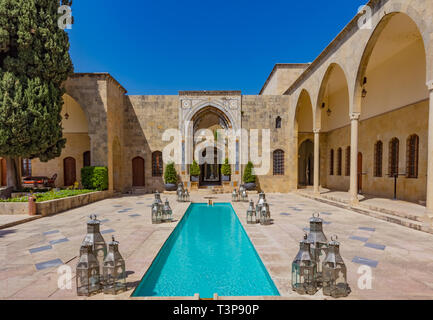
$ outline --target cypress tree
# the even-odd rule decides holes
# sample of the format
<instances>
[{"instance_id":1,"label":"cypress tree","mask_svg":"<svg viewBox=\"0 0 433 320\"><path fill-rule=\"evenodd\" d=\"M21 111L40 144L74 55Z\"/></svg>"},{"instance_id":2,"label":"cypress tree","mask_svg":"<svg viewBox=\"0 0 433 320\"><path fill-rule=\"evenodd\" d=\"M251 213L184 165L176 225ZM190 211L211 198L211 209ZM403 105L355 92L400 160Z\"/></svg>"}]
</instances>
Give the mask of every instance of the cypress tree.
<instances>
[{"instance_id":1,"label":"cypress tree","mask_svg":"<svg viewBox=\"0 0 433 320\"><path fill-rule=\"evenodd\" d=\"M66 143L62 133L61 116L64 90L61 85L73 71L73 67L69 52L69 38L67 33L58 27L58 21L62 14L57 13L60 5L71 5L73 1L65 0L0 0L0 156L6 158L8 162L8 186L15 187L20 184L17 167L19 158L39 158L43 163L59 156Z\"/></svg>"}]
</instances>

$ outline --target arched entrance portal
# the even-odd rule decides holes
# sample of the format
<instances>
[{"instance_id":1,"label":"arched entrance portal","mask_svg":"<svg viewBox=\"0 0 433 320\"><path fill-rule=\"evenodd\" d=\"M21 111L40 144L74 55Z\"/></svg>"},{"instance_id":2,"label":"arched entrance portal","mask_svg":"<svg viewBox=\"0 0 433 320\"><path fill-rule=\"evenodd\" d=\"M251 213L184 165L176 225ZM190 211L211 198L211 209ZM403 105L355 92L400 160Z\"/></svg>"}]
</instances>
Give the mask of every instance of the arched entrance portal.
<instances>
[{"instance_id":1,"label":"arched entrance portal","mask_svg":"<svg viewBox=\"0 0 433 320\"><path fill-rule=\"evenodd\" d=\"M193 149L194 158L200 165L200 174L199 185L204 187L207 186L217 186L222 184L221 175L221 166L226 158L228 157L228 151L226 146L223 146L224 150L217 147L219 142L224 143L224 142L218 140L218 130L231 129L231 123L225 114L220 110L214 107L209 106L196 113L192 119L193 125L193 138L194 136ZM214 141L213 144L204 144L205 140L209 141L212 137ZM223 155L225 152L225 158Z\"/></svg>"},{"instance_id":2,"label":"arched entrance portal","mask_svg":"<svg viewBox=\"0 0 433 320\"><path fill-rule=\"evenodd\" d=\"M299 155L298 166L298 180L299 186L309 186L313 185L314 181L314 144L310 139L304 141L299 148L298 157Z\"/></svg>"}]
</instances>

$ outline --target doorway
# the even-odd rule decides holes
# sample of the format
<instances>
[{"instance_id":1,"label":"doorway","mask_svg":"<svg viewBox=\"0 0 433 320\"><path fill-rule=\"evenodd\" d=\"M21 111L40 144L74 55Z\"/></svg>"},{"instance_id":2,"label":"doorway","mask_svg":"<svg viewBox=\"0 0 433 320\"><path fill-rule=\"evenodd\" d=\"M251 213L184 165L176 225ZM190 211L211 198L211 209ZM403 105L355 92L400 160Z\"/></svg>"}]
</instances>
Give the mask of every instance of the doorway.
<instances>
[{"instance_id":1,"label":"doorway","mask_svg":"<svg viewBox=\"0 0 433 320\"><path fill-rule=\"evenodd\" d=\"M312 186L314 183L314 143L308 139L302 143L299 149L298 158L298 186Z\"/></svg>"},{"instance_id":2,"label":"doorway","mask_svg":"<svg viewBox=\"0 0 433 320\"><path fill-rule=\"evenodd\" d=\"M63 160L64 170L64 186L72 186L77 181L76 178L76 162L74 158L72 157L68 157Z\"/></svg>"},{"instance_id":3,"label":"doorway","mask_svg":"<svg viewBox=\"0 0 433 320\"><path fill-rule=\"evenodd\" d=\"M200 186L217 186L221 185L221 165L218 160L218 149L213 147L213 152L214 160L212 164L205 163L200 166ZM201 155L204 159L206 156L207 148L202 153Z\"/></svg>"},{"instance_id":4,"label":"doorway","mask_svg":"<svg viewBox=\"0 0 433 320\"><path fill-rule=\"evenodd\" d=\"M145 172L144 168L145 162L144 164L144 159L140 157L137 157L132 160L132 165L133 185L135 187L144 187L145 185Z\"/></svg>"}]
</instances>

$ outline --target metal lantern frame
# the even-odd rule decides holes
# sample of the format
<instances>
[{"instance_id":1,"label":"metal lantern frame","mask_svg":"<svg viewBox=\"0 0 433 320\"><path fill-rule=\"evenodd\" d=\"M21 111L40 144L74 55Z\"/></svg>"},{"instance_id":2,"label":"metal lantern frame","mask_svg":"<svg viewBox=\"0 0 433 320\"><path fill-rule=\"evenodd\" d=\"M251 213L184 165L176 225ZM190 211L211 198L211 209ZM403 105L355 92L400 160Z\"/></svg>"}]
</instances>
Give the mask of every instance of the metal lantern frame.
<instances>
[{"instance_id":1,"label":"metal lantern frame","mask_svg":"<svg viewBox=\"0 0 433 320\"><path fill-rule=\"evenodd\" d=\"M76 280L77 296L89 296L101 292L100 277L100 266L94 254L92 245L90 243L86 243L81 246L80 251L80 255L79 260L76 267Z\"/></svg>"},{"instance_id":2,"label":"metal lantern frame","mask_svg":"<svg viewBox=\"0 0 433 320\"><path fill-rule=\"evenodd\" d=\"M163 222L163 208L162 204L157 201L157 199L155 199L152 205L151 210L152 224L159 224Z\"/></svg>"},{"instance_id":3,"label":"metal lantern frame","mask_svg":"<svg viewBox=\"0 0 433 320\"><path fill-rule=\"evenodd\" d=\"M311 255L313 259L317 265L316 280L318 287L322 287L322 265L327 255L328 241L323 231L323 219L321 219L319 213L313 215L310 219L310 231L308 235L307 240L310 244Z\"/></svg>"},{"instance_id":4,"label":"metal lantern frame","mask_svg":"<svg viewBox=\"0 0 433 320\"><path fill-rule=\"evenodd\" d=\"M254 203L253 200L250 200L249 207L247 210L246 218L247 220L247 224L256 224L257 222L256 211L254 207Z\"/></svg>"},{"instance_id":5,"label":"metal lantern frame","mask_svg":"<svg viewBox=\"0 0 433 320\"><path fill-rule=\"evenodd\" d=\"M235 202L239 202L239 194L237 190L238 189L234 189L232 193L232 201Z\"/></svg>"},{"instance_id":6,"label":"metal lantern frame","mask_svg":"<svg viewBox=\"0 0 433 320\"><path fill-rule=\"evenodd\" d=\"M188 189L185 189L183 193L183 201L186 202L190 202L190 195Z\"/></svg>"},{"instance_id":7,"label":"metal lantern frame","mask_svg":"<svg viewBox=\"0 0 433 320\"><path fill-rule=\"evenodd\" d=\"M121 292L126 291L127 287L126 280L126 269L125 262L118 249L119 243L117 240L116 242L113 235L112 240L109 244L108 254L104 261L103 272L103 290L104 294L110 294L115 295Z\"/></svg>"},{"instance_id":8,"label":"metal lantern frame","mask_svg":"<svg viewBox=\"0 0 433 320\"><path fill-rule=\"evenodd\" d=\"M167 198L164 204L163 211L163 218L162 216L163 221L167 222L171 222L172 220L172 210L169 203L168 199Z\"/></svg>"},{"instance_id":9,"label":"metal lantern frame","mask_svg":"<svg viewBox=\"0 0 433 320\"><path fill-rule=\"evenodd\" d=\"M270 218L270 213L269 204L268 204L265 199L264 201L260 211L260 224L263 225L269 225L271 221Z\"/></svg>"},{"instance_id":10,"label":"metal lantern frame","mask_svg":"<svg viewBox=\"0 0 433 320\"><path fill-rule=\"evenodd\" d=\"M92 250L98 262L100 267L102 267L105 258L107 254L107 246L105 241L100 231L100 222L95 214L90 215L90 219L87 223L87 233L81 245L82 246L89 244L92 246Z\"/></svg>"},{"instance_id":11,"label":"metal lantern frame","mask_svg":"<svg viewBox=\"0 0 433 320\"><path fill-rule=\"evenodd\" d=\"M242 191L240 191L240 193L241 201L246 202L248 202L248 194L246 189L244 187Z\"/></svg>"},{"instance_id":12,"label":"metal lantern frame","mask_svg":"<svg viewBox=\"0 0 433 320\"><path fill-rule=\"evenodd\" d=\"M176 192L177 196L177 200L178 202L182 202L183 200L183 196L184 190L183 185L184 184L180 183L179 182L178 187Z\"/></svg>"},{"instance_id":13,"label":"metal lantern frame","mask_svg":"<svg viewBox=\"0 0 433 320\"><path fill-rule=\"evenodd\" d=\"M328 250L327 255L323 263L322 268L322 278L323 294L326 296L331 296L334 298L346 297L352 292L347 282L347 269L345 264L339 252L340 244L337 240L339 238L335 235L336 236L331 237L331 240L328 244Z\"/></svg>"},{"instance_id":14,"label":"metal lantern frame","mask_svg":"<svg viewBox=\"0 0 433 320\"><path fill-rule=\"evenodd\" d=\"M307 239L307 235L305 235L304 240L300 242L300 249L292 263L292 290L302 295L308 294L313 296L318 290L316 283L316 275L317 265L311 255L310 248L310 244Z\"/></svg>"}]
</instances>

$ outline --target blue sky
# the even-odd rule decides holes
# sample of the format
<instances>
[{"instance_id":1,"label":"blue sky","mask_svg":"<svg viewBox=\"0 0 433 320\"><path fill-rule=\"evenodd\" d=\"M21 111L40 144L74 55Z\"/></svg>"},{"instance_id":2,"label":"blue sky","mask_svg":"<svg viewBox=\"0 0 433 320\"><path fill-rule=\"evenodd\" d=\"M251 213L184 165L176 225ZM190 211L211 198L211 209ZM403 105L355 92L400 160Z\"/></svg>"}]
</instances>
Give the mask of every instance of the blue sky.
<instances>
[{"instance_id":1,"label":"blue sky","mask_svg":"<svg viewBox=\"0 0 433 320\"><path fill-rule=\"evenodd\" d=\"M74 18L73 28L69 31L71 46L71 54L76 72L108 72L128 90L128 94L177 94L179 90L241 90L243 94L258 94L275 63L301 63L313 61L329 43L356 14L359 6L365 4L366 0L300 1L264 0L260 1L230 0L209 1L188 0L176 1L146 0L142 1L130 0L82 0L73 2L72 10Z\"/></svg>"}]
</instances>

